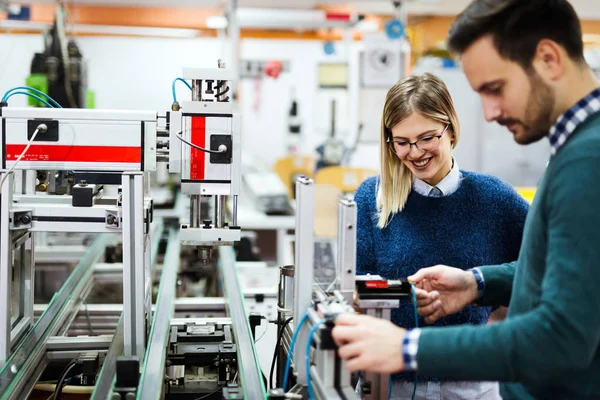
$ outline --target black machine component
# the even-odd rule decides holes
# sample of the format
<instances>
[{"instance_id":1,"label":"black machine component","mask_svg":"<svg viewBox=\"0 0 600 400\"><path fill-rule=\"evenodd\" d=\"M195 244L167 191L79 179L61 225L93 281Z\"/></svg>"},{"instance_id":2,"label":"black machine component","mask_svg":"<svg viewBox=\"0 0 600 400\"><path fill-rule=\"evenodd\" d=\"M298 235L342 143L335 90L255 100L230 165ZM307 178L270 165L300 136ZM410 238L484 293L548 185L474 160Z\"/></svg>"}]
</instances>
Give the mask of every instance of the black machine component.
<instances>
[{"instance_id":1,"label":"black machine component","mask_svg":"<svg viewBox=\"0 0 600 400\"><path fill-rule=\"evenodd\" d=\"M68 12L60 6L60 10L57 10L57 17L52 27L45 37L45 48L43 53L35 53L31 65L31 75L46 75L48 82L48 95L58 102L64 108L85 108L86 76L82 55L75 41L71 40L67 41L65 21L57 18L64 15Z\"/></svg>"},{"instance_id":2,"label":"black machine component","mask_svg":"<svg viewBox=\"0 0 600 400\"><path fill-rule=\"evenodd\" d=\"M96 185L91 185L84 181L81 181L80 183L73 186L72 193L72 207L92 207L94 204L94 198L99 192L102 188L102 186Z\"/></svg>"},{"instance_id":3,"label":"black machine component","mask_svg":"<svg viewBox=\"0 0 600 400\"><path fill-rule=\"evenodd\" d=\"M237 362L237 346L233 341L231 326L227 324L211 323L197 325L193 323L171 327L167 357L168 373L170 382L167 399L191 399L206 394L208 398L218 398L216 393L222 390L223 398L241 398L241 390L235 384L238 369Z\"/></svg>"},{"instance_id":4,"label":"black machine component","mask_svg":"<svg viewBox=\"0 0 600 400\"><path fill-rule=\"evenodd\" d=\"M129 393L135 393L139 383L139 358L132 356L118 356L116 363L116 381L114 387L114 392L120 394L122 398L128 398L125 396Z\"/></svg>"},{"instance_id":5,"label":"black machine component","mask_svg":"<svg viewBox=\"0 0 600 400\"><path fill-rule=\"evenodd\" d=\"M47 126L47 130L42 135L37 134L33 141L56 142L59 140L59 121L55 120L37 119L28 120L28 140L32 140L31 139L35 131L41 124L45 124Z\"/></svg>"},{"instance_id":6,"label":"black machine component","mask_svg":"<svg viewBox=\"0 0 600 400\"><path fill-rule=\"evenodd\" d=\"M219 151L219 146L224 145L228 149L222 153L210 153L210 162L213 164L231 164L232 160L232 139L231 135L225 134L214 134L210 136L210 150L215 151Z\"/></svg>"},{"instance_id":7,"label":"black machine component","mask_svg":"<svg viewBox=\"0 0 600 400\"><path fill-rule=\"evenodd\" d=\"M361 300L381 300L385 299L389 300L402 299L410 299L412 295L412 289L410 283L405 280L386 280L378 276L358 276L356 279L356 290Z\"/></svg>"}]
</instances>

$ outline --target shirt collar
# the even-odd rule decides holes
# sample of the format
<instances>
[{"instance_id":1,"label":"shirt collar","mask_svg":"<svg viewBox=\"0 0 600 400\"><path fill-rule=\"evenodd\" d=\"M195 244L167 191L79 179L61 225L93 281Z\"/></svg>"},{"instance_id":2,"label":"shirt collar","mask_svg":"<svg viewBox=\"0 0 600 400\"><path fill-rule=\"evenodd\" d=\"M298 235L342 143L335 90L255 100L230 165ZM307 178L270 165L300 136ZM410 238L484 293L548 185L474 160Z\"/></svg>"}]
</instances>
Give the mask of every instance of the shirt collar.
<instances>
[{"instance_id":1,"label":"shirt collar","mask_svg":"<svg viewBox=\"0 0 600 400\"><path fill-rule=\"evenodd\" d=\"M453 165L449 174L445 177L435 186L442 192L442 196L446 196L452 194L458 189L460 182L461 172L457 163L453 157ZM413 189L419 194L425 196L430 196L431 191L434 187L423 181L413 176Z\"/></svg>"},{"instance_id":2,"label":"shirt collar","mask_svg":"<svg viewBox=\"0 0 600 400\"><path fill-rule=\"evenodd\" d=\"M567 140L576 129L580 125L592 115L600 110L600 88L597 88L576 103L576 104L559 116L557 120L550 129L548 136L551 147L551 154L554 155Z\"/></svg>"}]
</instances>

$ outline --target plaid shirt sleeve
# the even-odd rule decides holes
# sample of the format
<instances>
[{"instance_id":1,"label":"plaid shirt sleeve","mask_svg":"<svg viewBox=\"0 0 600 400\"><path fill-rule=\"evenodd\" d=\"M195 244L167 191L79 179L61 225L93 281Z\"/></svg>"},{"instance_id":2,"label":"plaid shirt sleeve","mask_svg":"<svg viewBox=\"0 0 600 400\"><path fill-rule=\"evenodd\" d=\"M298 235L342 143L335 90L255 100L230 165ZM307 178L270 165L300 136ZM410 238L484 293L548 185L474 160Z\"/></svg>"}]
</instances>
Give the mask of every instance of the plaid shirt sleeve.
<instances>
[{"instance_id":1,"label":"plaid shirt sleeve","mask_svg":"<svg viewBox=\"0 0 600 400\"><path fill-rule=\"evenodd\" d=\"M417 371L417 360L418 342L421 330L417 328L407 331L403 341L403 352L405 371Z\"/></svg>"}]
</instances>

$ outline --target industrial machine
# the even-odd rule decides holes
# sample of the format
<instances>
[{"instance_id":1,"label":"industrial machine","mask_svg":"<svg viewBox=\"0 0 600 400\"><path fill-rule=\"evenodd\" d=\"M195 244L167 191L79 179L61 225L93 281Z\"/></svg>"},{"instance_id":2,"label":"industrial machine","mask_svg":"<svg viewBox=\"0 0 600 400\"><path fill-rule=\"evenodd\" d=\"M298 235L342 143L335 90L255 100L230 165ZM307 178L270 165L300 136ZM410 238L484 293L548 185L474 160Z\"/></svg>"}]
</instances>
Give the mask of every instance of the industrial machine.
<instances>
[{"instance_id":1,"label":"industrial machine","mask_svg":"<svg viewBox=\"0 0 600 400\"><path fill-rule=\"evenodd\" d=\"M247 312L235 265L234 243L241 239L236 213L241 183L241 122L228 95L231 73L220 60L215 69L183 69L182 81L190 80L191 100L172 103L171 110L162 115L152 111L94 110L50 108L18 108L0 103L1 170L0 175L0 399L25 399L34 391L49 389L59 399L62 393L87 393L91 399L263 399L268 398L387 399L389 377L373 374L365 376L361 394L356 393L350 375L337 355L331 332L336 314L353 311L355 293L359 294L359 305L374 315L389 318L389 308L411 293L408 285L372 277L355 277L356 237L356 203L341 199L336 271L331 282L314 280L314 181L301 176L297 181L295 265L282 271L277 322L279 328L277 382L268 388L254 346L255 329L262 319ZM40 263L71 261L66 280L46 305L33 304ZM180 189L173 209L154 209L151 178L161 162L179 180ZM214 263L216 297L185 298L183 277ZM66 192L36 190L40 172L57 178L57 171L67 171ZM99 287L119 299L113 304L95 304L92 300ZM86 238L73 244L71 234Z\"/></svg>"},{"instance_id":2,"label":"industrial machine","mask_svg":"<svg viewBox=\"0 0 600 400\"><path fill-rule=\"evenodd\" d=\"M237 201L241 180L241 125L228 94L233 75L220 60L215 69L183 69L182 80L191 80L191 101L175 102L165 115L150 111L63 109L48 96L42 97L58 108L16 108L0 102L2 165L0 185L0 398L25 399L42 377L64 364L65 370L54 385L59 397L65 379L85 373L87 386L95 387L92 398L110 398L110 392L140 398L196 398L200 394L239 391L240 371L244 366L245 376L264 392L253 354L247 317L244 311L233 260L232 245L240 239L241 228L237 224ZM181 256L189 248L196 249L201 264L218 262L222 285L229 301L216 306L222 320L195 319L189 316L204 316L203 305L186 311L186 321L172 320ZM70 246L49 246L51 235L69 235L77 233L87 235L93 241L41 316L34 305L36 251L38 238L45 246L41 258L65 258ZM116 275L122 286L122 309L110 341L101 336L84 338L71 336L83 306L92 331L87 299L99 281ZM151 194L151 178L159 163L168 163L168 171L180 177L181 195L176 208L156 217ZM57 171L69 171L67 193L36 191L39 173L57 177ZM116 240L119 244L119 265L100 263L110 258L107 251ZM154 280L160 280L157 293L152 289ZM227 197L232 199L232 209L227 213ZM220 248L218 257L212 254L214 248ZM188 198L189 210L182 205ZM170 374L165 378L166 364Z\"/></svg>"}]
</instances>

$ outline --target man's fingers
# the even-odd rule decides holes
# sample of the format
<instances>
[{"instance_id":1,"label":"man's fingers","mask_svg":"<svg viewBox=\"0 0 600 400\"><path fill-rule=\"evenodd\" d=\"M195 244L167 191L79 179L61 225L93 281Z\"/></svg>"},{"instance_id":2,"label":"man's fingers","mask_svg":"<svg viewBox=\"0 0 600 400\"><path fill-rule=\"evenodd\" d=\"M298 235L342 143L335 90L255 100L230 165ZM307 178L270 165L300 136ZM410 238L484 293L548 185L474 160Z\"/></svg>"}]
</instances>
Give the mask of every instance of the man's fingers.
<instances>
[{"instance_id":1,"label":"man's fingers","mask_svg":"<svg viewBox=\"0 0 600 400\"><path fill-rule=\"evenodd\" d=\"M432 303L436 300L439 299L439 292L435 291L431 292L428 292L420 290L417 294L417 306L419 307L423 307L428 305Z\"/></svg>"},{"instance_id":2,"label":"man's fingers","mask_svg":"<svg viewBox=\"0 0 600 400\"><path fill-rule=\"evenodd\" d=\"M407 279L409 282L417 284L425 279L434 279L437 277L438 271L439 270L438 266L433 266L435 267L423 268L418 271L413 275L408 277Z\"/></svg>"},{"instance_id":3,"label":"man's fingers","mask_svg":"<svg viewBox=\"0 0 600 400\"><path fill-rule=\"evenodd\" d=\"M364 347L363 342L358 341L354 342L338 347L338 353L339 357L345 360L352 359L358 357L362 354Z\"/></svg>"},{"instance_id":4,"label":"man's fingers","mask_svg":"<svg viewBox=\"0 0 600 400\"><path fill-rule=\"evenodd\" d=\"M444 316L443 313L443 311L440 306L440 309L439 309L432 314L428 316L427 315L424 319L427 324L432 324Z\"/></svg>"},{"instance_id":5,"label":"man's fingers","mask_svg":"<svg viewBox=\"0 0 600 400\"><path fill-rule=\"evenodd\" d=\"M426 299L429 298L430 294L431 293L427 291L416 287L414 289L416 295L417 301L422 299Z\"/></svg>"},{"instance_id":6,"label":"man's fingers","mask_svg":"<svg viewBox=\"0 0 600 400\"><path fill-rule=\"evenodd\" d=\"M337 316L334 321L336 326L342 326L340 325L349 326L355 326L359 324L364 318L364 316L351 313L344 313Z\"/></svg>"},{"instance_id":7,"label":"man's fingers","mask_svg":"<svg viewBox=\"0 0 600 400\"><path fill-rule=\"evenodd\" d=\"M356 358L349 360L346 361L346 367L350 372L354 372L359 371L365 369L366 363L364 359L360 357L356 357Z\"/></svg>"},{"instance_id":8,"label":"man's fingers","mask_svg":"<svg viewBox=\"0 0 600 400\"><path fill-rule=\"evenodd\" d=\"M423 307L419 307L418 306L417 311L420 316L429 316L441 309L441 301L439 300L435 300L430 304Z\"/></svg>"},{"instance_id":9,"label":"man's fingers","mask_svg":"<svg viewBox=\"0 0 600 400\"><path fill-rule=\"evenodd\" d=\"M352 339L356 337L356 329L351 326L338 325L333 328L332 332L332 336L334 340L338 346L342 346L347 343L352 342Z\"/></svg>"}]
</instances>

